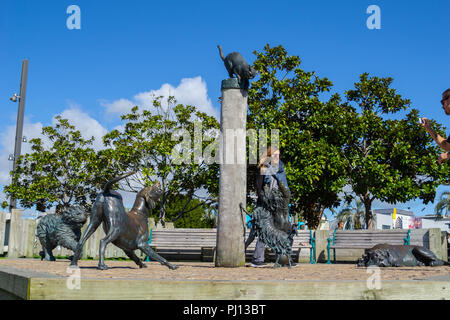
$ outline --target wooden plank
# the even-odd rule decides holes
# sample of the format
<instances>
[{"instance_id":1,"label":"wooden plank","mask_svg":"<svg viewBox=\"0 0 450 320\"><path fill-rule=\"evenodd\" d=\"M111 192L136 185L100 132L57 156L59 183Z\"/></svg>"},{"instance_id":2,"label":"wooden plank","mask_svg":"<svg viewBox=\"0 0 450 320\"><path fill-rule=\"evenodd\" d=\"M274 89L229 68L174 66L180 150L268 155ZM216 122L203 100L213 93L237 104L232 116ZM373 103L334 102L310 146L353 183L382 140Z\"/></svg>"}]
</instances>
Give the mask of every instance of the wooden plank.
<instances>
[{"instance_id":1,"label":"wooden plank","mask_svg":"<svg viewBox=\"0 0 450 320\"><path fill-rule=\"evenodd\" d=\"M6 213L4 212L0 212L0 255L4 254L5 250L5 241L6 223Z\"/></svg>"},{"instance_id":2,"label":"wooden plank","mask_svg":"<svg viewBox=\"0 0 450 320\"><path fill-rule=\"evenodd\" d=\"M443 300L450 298L450 287L446 281L382 281L381 289L368 289L366 281L264 281L184 280L153 279L140 281L125 279L87 279L83 278L80 290L70 290L66 284L67 278L36 278L29 278L29 283L25 282L23 288L29 288L28 299L33 300L129 300L250 300L260 301L265 300L338 300L372 300L376 299L385 300Z\"/></svg>"},{"instance_id":3,"label":"wooden plank","mask_svg":"<svg viewBox=\"0 0 450 320\"><path fill-rule=\"evenodd\" d=\"M112 258L113 256L113 248L112 250L113 244L111 243L106 246L104 258Z\"/></svg>"},{"instance_id":4,"label":"wooden plank","mask_svg":"<svg viewBox=\"0 0 450 320\"><path fill-rule=\"evenodd\" d=\"M31 259L34 255L35 245L37 246L38 242L39 244L39 239L37 238L36 233L37 221L35 220L31 220L28 232L31 236L32 239L30 249L27 253L27 257L28 256L28 254Z\"/></svg>"},{"instance_id":5,"label":"wooden plank","mask_svg":"<svg viewBox=\"0 0 450 320\"><path fill-rule=\"evenodd\" d=\"M94 259L98 259L99 249L99 244L101 237L102 229L101 225L92 235L86 242L87 243L88 251L88 256L94 258Z\"/></svg>"},{"instance_id":6,"label":"wooden plank","mask_svg":"<svg viewBox=\"0 0 450 320\"><path fill-rule=\"evenodd\" d=\"M8 249L8 257L16 258L19 257L20 251L21 226L21 210L13 209L12 210L10 222L10 229Z\"/></svg>"},{"instance_id":7,"label":"wooden plank","mask_svg":"<svg viewBox=\"0 0 450 320\"><path fill-rule=\"evenodd\" d=\"M26 244L24 250L24 256L30 258L32 258L35 235L35 227L34 229L35 224L35 220L31 219L27 219L24 231L27 235L26 240Z\"/></svg>"}]
</instances>

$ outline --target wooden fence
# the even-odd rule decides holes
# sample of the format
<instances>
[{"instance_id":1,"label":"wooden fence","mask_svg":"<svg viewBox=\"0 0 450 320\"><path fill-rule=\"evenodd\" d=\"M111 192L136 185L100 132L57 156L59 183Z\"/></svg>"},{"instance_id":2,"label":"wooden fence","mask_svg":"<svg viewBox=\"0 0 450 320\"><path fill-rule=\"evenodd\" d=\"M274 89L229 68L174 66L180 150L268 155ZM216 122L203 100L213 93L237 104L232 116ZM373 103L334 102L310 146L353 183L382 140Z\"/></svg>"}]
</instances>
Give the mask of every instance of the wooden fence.
<instances>
[{"instance_id":1,"label":"wooden fence","mask_svg":"<svg viewBox=\"0 0 450 320\"><path fill-rule=\"evenodd\" d=\"M22 219L21 214L21 210L12 210L12 213L0 212L0 255L5 254L9 257L17 258L18 257L38 257L39 253L42 249L39 239L35 235L37 225L40 220L28 219ZM100 240L106 236L101 226L96 231L86 242L83 249L82 259L91 258L98 259ZM105 250L105 258L128 258L121 249L110 243ZM53 256L71 256L74 252L59 246L53 250ZM146 258L139 250L135 253L142 258ZM86 223L81 232L83 232L89 223ZM4 246L2 243L4 238Z\"/></svg>"}]
</instances>

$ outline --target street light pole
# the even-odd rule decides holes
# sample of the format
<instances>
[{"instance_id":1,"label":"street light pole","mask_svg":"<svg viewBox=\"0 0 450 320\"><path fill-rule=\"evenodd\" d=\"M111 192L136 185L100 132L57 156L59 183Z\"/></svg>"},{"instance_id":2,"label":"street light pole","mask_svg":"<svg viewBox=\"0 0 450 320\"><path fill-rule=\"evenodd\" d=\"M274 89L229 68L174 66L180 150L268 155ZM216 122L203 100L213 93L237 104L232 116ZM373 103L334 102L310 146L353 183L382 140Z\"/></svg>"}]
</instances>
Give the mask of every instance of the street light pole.
<instances>
[{"instance_id":1,"label":"street light pole","mask_svg":"<svg viewBox=\"0 0 450 320\"><path fill-rule=\"evenodd\" d=\"M19 99L19 104L18 109L16 130L15 145L13 164L13 172L15 171L17 166L17 162L19 158L21 153L21 149L23 130L24 113L27 82L28 64L28 60L24 59L22 63L22 68L20 88ZM16 208L17 204L16 199L11 197L10 202L10 211Z\"/></svg>"}]
</instances>

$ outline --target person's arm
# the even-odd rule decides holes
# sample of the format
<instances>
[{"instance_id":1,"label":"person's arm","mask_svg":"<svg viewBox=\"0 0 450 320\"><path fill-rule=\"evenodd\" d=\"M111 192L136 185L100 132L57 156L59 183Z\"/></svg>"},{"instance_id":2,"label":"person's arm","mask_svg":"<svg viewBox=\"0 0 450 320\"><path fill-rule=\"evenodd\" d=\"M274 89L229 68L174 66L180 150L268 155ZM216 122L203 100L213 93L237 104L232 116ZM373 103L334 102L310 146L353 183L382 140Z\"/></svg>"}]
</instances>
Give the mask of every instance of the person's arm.
<instances>
[{"instance_id":1,"label":"person's arm","mask_svg":"<svg viewBox=\"0 0 450 320\"><path fill-rule=\"evenodd\" d=\"M441 163L449 160L450 158L450 152L444 152L446 153L441 153L438 158L438 164L442 164Z\"/></svg>"},{"instance_id":2,"label":"person's arm","mask_svg":"<svg viewBox=\"0 0 450 320\"><path fill-rule=\"evenodd\" d=\"M422 121L421 126L429 133L432 138L439 146L441 148L446 151L450 151L450 143L444 138L438 134L432 129L430 124L427 118L422 118Z\"/></svg>"},{"instance_id":3,"label":"person's arm","mask_svg":"<svg viewBox=\"0 0 450 320\"><path fill-rule=\"evenodd\" d=\"M263 201L262 192L264 181L264 177L261 173L261 171L260 171L257 176L256 179L256 184L257 202L257 206L261 206Z\"/></svg>"}]
</instances>

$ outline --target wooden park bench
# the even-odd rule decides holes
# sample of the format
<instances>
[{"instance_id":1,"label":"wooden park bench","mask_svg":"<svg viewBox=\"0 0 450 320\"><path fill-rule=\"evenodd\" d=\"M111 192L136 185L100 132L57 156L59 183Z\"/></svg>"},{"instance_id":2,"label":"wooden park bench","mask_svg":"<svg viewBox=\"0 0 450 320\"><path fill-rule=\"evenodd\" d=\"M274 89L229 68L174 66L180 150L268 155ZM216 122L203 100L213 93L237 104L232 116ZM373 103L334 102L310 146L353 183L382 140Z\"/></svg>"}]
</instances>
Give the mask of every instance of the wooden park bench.
<instances>
[{"instance_id":1,"label":"wooden park bench","mask_svg":"<svg viewBox=\"0 0 450 320\"><path fill-rule=\"evenodd\" d=\"M150 230L149 245L159 254L169 260L181 260L204 261L212 261L216 244L216 229L195 229L186 228L164 229L155 228Z\"/></svg>"},{"instance_id":2,"label":"wooden park bench","mask_svg":"<svg viewBox=\"0 0 450 320\"><path fill-rule=\"evenodd\" d=\"M310 264L316 264L315 253L315 239L313 235L313 230L298 230L298 235L294 237L294 241L292 247L292 257L293 259L297 258L297 262L300 257L301 250L305 248L310 250ZM246 254L247 259L250 260L253 255L254 250L256 245L257 239L256 239L251 243L247 249ZM270 259L274 260L275 253L271 252L266 252L266 259ZM248 238L248 230L245 237Z\"/></svg>"},{"instance_id":3,"label":"wooden park bench","mask_svg":"<svg viewBox=\"0 0 450 320\"><path fill-rule=\"evenodd\" d=\"M215 253L217 229L190 229L186 228L164 229L155 228L151 230L149 238L149 245L160 255L169 260L213 261ZM299 235L294 237L293 250L294 256L299 256L302 248L310 248L310 263L315 263L315 238L313 238L313 232L308 230L299 230ZM248 247L246 253L246 258L251 258L255 249L256 239ZM245 238L248 237L249 231L247 228Z\"/></svg>"},{"instance_id":4,"label":"wooden park bench","mask_svg":"<svg viewBox=\"0 0 450 320\"><path fill-rule=\"evenodd\" d=\"M411 230L407 229L381 230L336 230L333 231L333 236L328 238L327 252L328 256L327 264L330 264L330 250L333 250L334 256L334 262L336 262L336 249L369 249L378 244L384 243L394 245L409 245L411 241L411 236L410 234Z\"/></svg>"}]
</instances>

